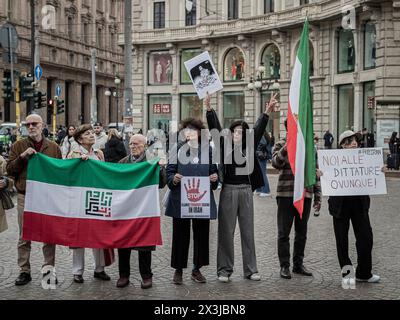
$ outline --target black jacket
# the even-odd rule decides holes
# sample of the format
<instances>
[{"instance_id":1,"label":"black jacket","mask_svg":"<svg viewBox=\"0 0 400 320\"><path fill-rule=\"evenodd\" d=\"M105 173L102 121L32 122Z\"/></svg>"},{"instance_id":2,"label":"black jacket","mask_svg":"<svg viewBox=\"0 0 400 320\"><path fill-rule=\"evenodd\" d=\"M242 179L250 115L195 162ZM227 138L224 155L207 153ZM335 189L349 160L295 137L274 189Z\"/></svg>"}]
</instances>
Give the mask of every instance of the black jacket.
<instances>
[{"instance_id":1,"label":"black jacket","mask_svg":"<svg viewBox=\"0 0 400 320\"><path fill-rule=\"evenodd\" d=\"M111 162L116 163L120 161L122 159L127 156L126 150L124 145L122 141L116 137L112 137L105 145L104 154L106 163L107 162Z\"/></svg>"},{"instance_id":2,"label":"black jacket","mask_svg":"<svg viewBox=\"0 0 400 320\"><path fill-rule=\"evenodd\" d=\"M328 202L329 208L329 212L333 217L338 218L344 218L344 200L352 200L356 201L359 205L358 209L361 215L362 214L368 214L370 206L370 198L367 194L362 196L333 196L329 197Z\"/></svg>"},{"instance_id":3,"label":"black jacket","mask_svg":"<svg viewBox=\"0 0 400 320\"><path fill-rule=\"evenodd\" d=\"M262 113L256 123L254 127L254 152L253 156L254 162L254 169L250 176L250 180L251 186L253 191L263 186L264 186L264 182L261 168L259 162L257 161L256 150L265 131L269 118L265 113ZM220 132L222 131L222 128L216 113L213 109L212 111L207 111L207 121L209 130L216 129ZM224 155L224 140L222 137L220 143L220 148L221 160L223 163ZM223 169L219 178L222 180L225 172L225 165L223 165Z\"/></svg>"}]
</instances>

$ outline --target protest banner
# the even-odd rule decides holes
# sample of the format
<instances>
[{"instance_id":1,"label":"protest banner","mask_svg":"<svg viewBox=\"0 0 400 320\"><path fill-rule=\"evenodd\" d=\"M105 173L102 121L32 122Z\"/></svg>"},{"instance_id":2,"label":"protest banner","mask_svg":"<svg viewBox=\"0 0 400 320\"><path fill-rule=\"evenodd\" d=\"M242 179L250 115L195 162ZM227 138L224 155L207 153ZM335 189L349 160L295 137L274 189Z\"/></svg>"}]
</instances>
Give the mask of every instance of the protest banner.
<instances>
[{"instance_id":1,"label":"protest banner","mask_svg":"<svg viewBox=\"0 0 400 320\"><path fill-rule=\"evenodd\" d=\"M210 57L207 51L183 63L185 66L194 86L199 98L200 99L204 99L207 93L211 94L223 89L223 87L217 72Z\"/></svg>"},{"instance_id":2,"label":"protest banner","mask_svg":"<svg viewBox=\"0 0 400 320\"><path fill-rule=\"evenodd\" d=\"M348 149L326 150L318 150L318 162L319 168L323 173L321 180L322 195L326 196L341 196L364 195L378 195L387 193L385 175L382 171L383 163L383 152L382 148L363 148L361 149Z\"/></svg>"},{"instance_id":3,"label":"protest banner","mask_svg":"<svg viewBox=\"0 0 400 320\"><path fill-rule=\"evenodd\" d=\"M210 180L208 176L198 176L194 177L188 176L184 176L181 181L181 218L210 218Z\"/></svg>"}]
</instances>

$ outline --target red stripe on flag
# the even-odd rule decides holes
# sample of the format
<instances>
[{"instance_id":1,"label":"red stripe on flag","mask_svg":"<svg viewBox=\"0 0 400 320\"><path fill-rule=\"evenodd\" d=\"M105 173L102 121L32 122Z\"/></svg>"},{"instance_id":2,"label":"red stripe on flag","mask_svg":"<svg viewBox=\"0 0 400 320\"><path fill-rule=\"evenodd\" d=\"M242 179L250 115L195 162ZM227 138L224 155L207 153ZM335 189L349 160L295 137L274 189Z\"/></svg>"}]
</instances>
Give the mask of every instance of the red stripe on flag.
<instances>
[{"instance_id":1,"label":"red stripe on flag","mask_svg":"<svg viewBox=\"0 0 400 320\"><path fill-rule=\"evenodd\" d=\"M127 220L103 220L61 217L29 212L24 212L23 229L23 239L27 240L73 247L90 248L123 248L162 245L162 240L160 226L160 217L142 218Z\"/></svg>"},{"instance_id":2,"label":"red stripe on flag","mask_svg":"<svg viewBox=\"0 0 400 320\"><path fill-rule=\"evenodd\" d=\"M296 119L294 117L292 113L290 101L289 102L288 107L287 128L287 147L288 157L291 168L293 175L295 175L295 164L296 160L297 142L297 137L298 131Z\"/></svg>"}]
</instances>

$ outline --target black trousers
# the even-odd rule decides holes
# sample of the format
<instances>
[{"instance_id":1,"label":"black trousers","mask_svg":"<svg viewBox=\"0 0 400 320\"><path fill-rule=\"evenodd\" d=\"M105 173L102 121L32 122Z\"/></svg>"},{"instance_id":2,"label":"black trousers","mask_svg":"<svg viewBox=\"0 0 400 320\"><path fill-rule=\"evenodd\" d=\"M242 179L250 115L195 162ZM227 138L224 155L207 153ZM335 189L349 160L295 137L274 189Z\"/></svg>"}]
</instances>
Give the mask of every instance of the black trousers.
<instances>
[{"instance_id":1,"label":"black trousers","mask_svg":"<svg viewBox=\"0 0 400 320\"><path fill-rule=\"evenodd\" d=\"M290 267L290 234L294 219L295 225L295 237L294 241L293 264L295 266L299 266L303 265L304 253L307 237L307 224L309 219L311 208L311 199L305 197L302 219L296 209L293 205L293 197L277 197L278 211L277 215L278 229L278 254L281 267Z\"/></svg>"},{"instance_id":2,"label":"black trousers","mask_svg":"<svg viewBox=\"0 0 400 320\"><path fill-rule=\"evenodd\" d=\"M347 265L353 265L349 257L349 244L348 237L350 222L351 220L356 240L357 260L356 277L360 279L368 279L373 276L371 272L372 268L372 257L373 235L368 213L362 213L354 207L353 208L349 207L346 211L344 218L333 218L333 222L336 241L337 251L340 267L342 268Z\"/></svg>"},{"instance_id":3,"label":"black trousers","mask_svg":"<svg viewBox=\"0 0 400 320\"><path fill-rule=\"evenodd\" d=\"M142 279L152 278L153 275L151 269L151 262L152 254L151 250L138 250L139 269ZM130 262L131 248L124 248L122 249L118 249L119 269L119 273L120 277L130 277Z\"/></svg>"},{"instance_id":4,"label":"black trousers","mask_svg":"<svg viewBox=\"0 0 400 320\"><path fill-rule=\"evenodd\" d=\"M171 267L175 269L182 269L187 268L188 256L190 240L190 226L192 221L193 235L193 264L195 269L200 269L201 267L209 264L209 229L210 219L189 219L173 218L173 235L172 244L171 263Z\"/></svg>"}]
</instances>

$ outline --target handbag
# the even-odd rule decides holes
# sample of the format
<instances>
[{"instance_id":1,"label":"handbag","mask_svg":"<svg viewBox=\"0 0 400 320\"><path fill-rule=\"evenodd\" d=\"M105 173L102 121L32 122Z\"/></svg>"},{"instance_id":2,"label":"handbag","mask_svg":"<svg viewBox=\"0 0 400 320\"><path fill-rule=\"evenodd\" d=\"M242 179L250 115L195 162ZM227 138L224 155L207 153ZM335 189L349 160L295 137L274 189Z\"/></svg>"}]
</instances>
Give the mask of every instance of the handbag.
<instances>
[{"instance_id":1,"label":"handbag","mask_svg":"<svg viewBox=\"0 0 400 320\"><path fill-rule=\"evenodd\" d=\"M11 197L10 192L7 190L1 190L0 192L0 196L2 204L4 210L8 210L14 208L14 204Z\"/></svg>"}]
</instances>

